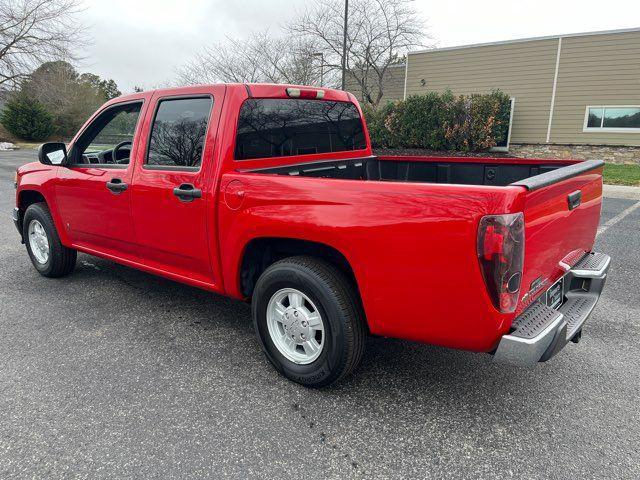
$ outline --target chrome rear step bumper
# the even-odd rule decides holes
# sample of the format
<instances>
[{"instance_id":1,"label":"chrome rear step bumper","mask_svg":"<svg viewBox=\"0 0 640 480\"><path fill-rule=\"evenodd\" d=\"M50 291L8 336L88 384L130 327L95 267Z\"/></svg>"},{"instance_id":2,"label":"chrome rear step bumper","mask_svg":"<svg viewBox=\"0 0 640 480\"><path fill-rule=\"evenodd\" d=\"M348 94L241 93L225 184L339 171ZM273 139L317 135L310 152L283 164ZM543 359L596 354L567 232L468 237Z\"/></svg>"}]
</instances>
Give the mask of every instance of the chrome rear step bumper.
<instances>
[{"instance_id":1,"label":"chrome rear step bumper","mask_svg":"<svg viewBox=\"0 0 640 480\"><path fill-rule=\"evenodd\" d=\"M602 253L592 252L581 258L571 270L573 276L584 278L599 278L606 274L608 270L611 258L611 257Z\"/></svg>"},{"instance_id":2,"label":"chrome rear step bumper","mask_svg":"<svg viewBox=\"0 0 640 480\"><path fill-rule=\"evenodd\" d=\"M530 365L550 359L570 341L576 342L580 339L583 325L595 307L604 286L611 259L608 255L600 253L588 253L565 274L563 294L565 300L559 309L555 310L538 300L512 322L512 332L503 336L494 355L494 361L519 365Z\"/></svg>"}]
</instances>

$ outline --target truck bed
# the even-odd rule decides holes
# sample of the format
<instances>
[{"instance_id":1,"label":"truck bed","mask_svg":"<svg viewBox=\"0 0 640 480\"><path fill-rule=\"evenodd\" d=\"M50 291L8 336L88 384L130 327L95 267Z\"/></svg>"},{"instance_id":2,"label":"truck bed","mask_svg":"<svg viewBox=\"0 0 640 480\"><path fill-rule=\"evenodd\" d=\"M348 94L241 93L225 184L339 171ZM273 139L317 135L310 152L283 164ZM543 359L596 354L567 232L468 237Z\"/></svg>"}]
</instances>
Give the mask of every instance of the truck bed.
<instances>
[{"instance_id":1,"label":"truck bed","mask_svg":"<svg viewBox=\"0 0 640 480\"><path fill-rule=\"evenodd\" d=\"M511 321L548 289L593 247L600 212L602 185L602 161L585 161L502 158L430 157L369 157L292 163L268 167L237 170L223 177L223 185L240 182L245 199L242 210L251 233L268 219L270 237L281 231L288 237L305 239L307 235L330 244L354 265L354 276L359 286L371 333L409 339L469 350L493 351L500 337L509 332ZM493 307L484 289L477 256L477 238L479 222L483 216L517 213L524 213L525 237L525 255L517 310L511 314L502 314ZM241 235L232 231L238 223L226 219L227 211L222 209L223 223L228 226L222 242L231 251ZM391 300L397 298L424 298L429 307L427 312L417 316L414 310ZM448 300L453 291L459 300L453 313ZM232 255L228 269L232 269L237 255Z\"/></svg>"},{"instance_id":2,"label":"truck bed","mask_svg":"<svg viewBox=\"0 0 640 480\"><path fill-rule=\"evenodd\" d=\"M585 162L531 159L467 157L425 157L403 156L373 156L371 157L334 161L316 161L272 168L252 170L252 172L296 176L361 180L476 185L504 186L513 184L572 165L579 165L583 168L593 168L592 162Z\"/></svg>"}]
</instances>

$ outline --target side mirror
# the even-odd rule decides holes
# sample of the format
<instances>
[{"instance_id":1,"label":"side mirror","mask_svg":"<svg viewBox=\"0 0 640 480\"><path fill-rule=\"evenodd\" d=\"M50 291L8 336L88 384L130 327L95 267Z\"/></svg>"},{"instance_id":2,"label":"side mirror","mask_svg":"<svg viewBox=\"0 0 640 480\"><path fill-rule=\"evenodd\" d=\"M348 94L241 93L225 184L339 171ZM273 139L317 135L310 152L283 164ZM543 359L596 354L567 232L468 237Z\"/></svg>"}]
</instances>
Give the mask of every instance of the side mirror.
<instances>
[{"instance_id":1,"label":"side mirror","mask_svg":"<svg viewBox=\"0 0 640 480\"><path fill-rule=\"evenodd\" d=\"M66 144L59 142L49 142L41 145L38 150L38 158L41 163L47 165L65 165L67 158Z\"/></svg>"}]
</instances>

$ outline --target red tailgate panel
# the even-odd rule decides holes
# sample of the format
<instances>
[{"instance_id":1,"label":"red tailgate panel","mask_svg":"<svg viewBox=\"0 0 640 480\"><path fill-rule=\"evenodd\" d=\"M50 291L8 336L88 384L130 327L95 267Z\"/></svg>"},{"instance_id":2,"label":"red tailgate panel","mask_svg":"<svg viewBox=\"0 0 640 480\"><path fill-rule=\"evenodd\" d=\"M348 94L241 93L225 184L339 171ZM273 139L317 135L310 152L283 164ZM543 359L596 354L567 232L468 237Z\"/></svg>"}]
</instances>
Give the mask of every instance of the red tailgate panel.
<instances>
[{"instance_id":1,"label":"red tailgate panel","mask_svg":"<svg viewBox=\"0 0 640 480\"><path fill-rule=\"evenodd\" d=\"M527 193L525 204L525 253L524 272L520 295L521 301L517 311L520 312L567 271L563 264L571 266L586 252L592 250L599 221L602 199L602 167ZM581 190L581 204L576 208L569 210L568 195ZM537 288L532 291L532 286L537 284Z\"/></svg>"}]
</instances>

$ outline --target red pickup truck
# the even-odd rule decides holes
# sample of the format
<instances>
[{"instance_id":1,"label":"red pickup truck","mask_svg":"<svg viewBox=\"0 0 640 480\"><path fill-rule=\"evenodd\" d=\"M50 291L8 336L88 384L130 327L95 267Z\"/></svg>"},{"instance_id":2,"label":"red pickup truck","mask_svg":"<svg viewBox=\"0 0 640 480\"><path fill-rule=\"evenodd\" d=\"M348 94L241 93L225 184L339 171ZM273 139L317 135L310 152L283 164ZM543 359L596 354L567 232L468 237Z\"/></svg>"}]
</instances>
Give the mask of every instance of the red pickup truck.
<instances>
[{"instance_id":1,"label":"red pickup truck","mask_svg":"<svg viewBox=\"0 0 640 480\"><path fill-rule=\"evenodd\" d=\"M603 162L444 157L374 156L358 101L348 92L297 86L228 84L160 90L133 94L109 101L89 119L69 145L48 142L39 149L39 162L21 166L16 173L16 206L12 215L35 269L47 278L70 274L79 251L252 303L254 326L268 359L287 377L306 386L326 386L351 372L360 360L367 335L387 336L492 354L497 361L526 365L549 359L570 341L577 342L602 290L611 258L592 251L601 209Z\"/></svg>"}]
</instances>

